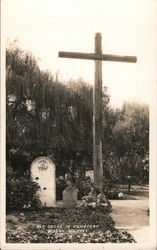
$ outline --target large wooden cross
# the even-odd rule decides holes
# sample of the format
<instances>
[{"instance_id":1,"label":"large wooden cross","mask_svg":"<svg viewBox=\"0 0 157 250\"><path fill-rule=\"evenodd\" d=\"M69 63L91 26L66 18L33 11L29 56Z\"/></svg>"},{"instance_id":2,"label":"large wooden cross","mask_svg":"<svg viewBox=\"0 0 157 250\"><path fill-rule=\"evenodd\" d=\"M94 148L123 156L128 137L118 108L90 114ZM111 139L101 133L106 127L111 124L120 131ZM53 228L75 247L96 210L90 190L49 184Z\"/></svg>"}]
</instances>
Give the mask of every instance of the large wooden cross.
<instances>
[{"instance_id":1,"label":"large wooden cross","mask_svg":"<svg viewBox=\"0 0 157 250\"><path fill-rule=\"evenodd\" d=\"M102 61L111 61L126 62L135 63L138 59L134 56L122 56L116 55L102 54L101 33L96 33L95 36L95 53L86 53L70 52L66 52L60 51L58 54L59 57L68 58L80 59L84 59L95 60L95 83L93 91L93 161L94 177L94 181L97 188L101 191L103 191L103 173L102 152Z\"/></svg>"}]
</instances>

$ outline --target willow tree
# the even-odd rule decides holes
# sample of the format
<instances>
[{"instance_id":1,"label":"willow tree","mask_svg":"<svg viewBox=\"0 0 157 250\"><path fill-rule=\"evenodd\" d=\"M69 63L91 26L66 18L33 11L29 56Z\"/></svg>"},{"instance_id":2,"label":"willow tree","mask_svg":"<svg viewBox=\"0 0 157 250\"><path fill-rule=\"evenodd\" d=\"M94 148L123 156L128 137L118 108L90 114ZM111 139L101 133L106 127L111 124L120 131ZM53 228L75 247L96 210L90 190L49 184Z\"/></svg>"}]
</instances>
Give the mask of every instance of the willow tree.
<instances>
[{"instance_id":1,"label":"willow tree","mask_svg":"<svg viewBox=\"0 0 157 250\"><path fill-rule=\"evenodd\" d=\"M6 104L7 108L7 157L12 159L16 168L23 168L25 162L26 169L33 158L42 154L47 155L52 155L57 167L57 171L61 172L68 168L71 158L75 161L76 168L83 164L87 166L91 166L92 162L92 87L80 79L76 81L71 81L66 84L61 83L58 78L53 76L48 72L41 71L36 60L31 53L21 50L16 42L8 47L6 52L7 84L7 100ZM104 91L103 102L104 106L108 106L109 98L105 89Z\"/></svg>"}]
</instances>

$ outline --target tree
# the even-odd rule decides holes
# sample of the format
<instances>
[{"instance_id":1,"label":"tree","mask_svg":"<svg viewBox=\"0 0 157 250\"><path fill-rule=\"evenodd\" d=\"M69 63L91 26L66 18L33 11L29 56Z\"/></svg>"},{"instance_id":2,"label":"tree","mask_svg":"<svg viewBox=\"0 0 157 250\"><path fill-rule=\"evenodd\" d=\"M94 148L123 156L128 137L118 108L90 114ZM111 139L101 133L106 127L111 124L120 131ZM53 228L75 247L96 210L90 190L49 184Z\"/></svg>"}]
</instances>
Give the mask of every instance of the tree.
<instances>
[{"instance_id":1,"label":"tree","mask_svg":"<svg viewBox=\"0 0 157 250\"><path fill-rule=\"evenodd\" d=\"M20 49L18 42L16 41L10 44L6 51L6 107L7 113L6 132L7 160L12 160L12 166L22 174L25 170L29 169L31 161L36 157L42 155L48 155L52 157L56 165L57 175L63 175L72 164L73 171L78 170L82 165L82 171L92 167L93 133L92 125L93 115L93 87L80 79L76 81L71 81L65 84L59 81L58 75L53 76L48 72L41 71L36 60L31 53ZM149 145L148 141L149 137L149 109L147 105L135 103L125 103L121 109L113 109L110 105L110 96L108 95L107 88L103 88L102 110L103 124L103 156L104 174L114 182L118 182L128 175L136 175L141 179L145 174L148 165Z\"/></svg>"},{"instance_id":2,"label":"tree","mask_svg":"<svg viewBox=\"0 0 157 250\"><path fill-rule=\"evenodd\" d=\"M15 42L8 47L6 53L7 79L7 96L6 100L7 116L7 158L10 158L15 168L22 171L27 169L31 162L36 156L43 155L51 155L56 164L58 174L64 173L68 168L72 159L74 163L72 167L76 169L83 165L87 167L92 165L92 95L93 90L92 87L81 79L64 84L58 80L58 77L54 77L48 72L44 72L40 70L37 62L31 53L20 49L18 43ZM109 100L106 88L103 93L103 105L107 107Z\"/></svg>"},{"instance_id":3,"label":"tree","mask_svg":"<svg viewBox=\"0 0 157 250\"><path fill-rule=\"evenodd\" d=\"M149 109L148 105L144 104L132 103L124 103L121 112L120 116L115 125L113 129L113 139L115 146L116 154L120 156L121 162L121 175L124 176L129 175L133 178L137 176L141 179L141 174L143 170L144 164L144 160L149 153Z\"/></svg>"}]
</instances>

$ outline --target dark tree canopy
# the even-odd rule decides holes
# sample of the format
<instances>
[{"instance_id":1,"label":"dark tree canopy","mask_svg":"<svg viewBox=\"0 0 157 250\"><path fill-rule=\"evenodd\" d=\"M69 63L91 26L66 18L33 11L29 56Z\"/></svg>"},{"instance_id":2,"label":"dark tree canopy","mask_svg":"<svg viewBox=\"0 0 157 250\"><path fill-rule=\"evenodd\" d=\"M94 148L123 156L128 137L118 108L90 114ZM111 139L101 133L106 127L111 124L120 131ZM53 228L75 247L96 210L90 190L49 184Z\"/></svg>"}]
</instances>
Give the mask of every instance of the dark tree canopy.
<instances>
[{"instance_id":1,"label":"dark tree canopy","mask_svg":"<svg viewBox=\"0 0 157 250\"><path fill-rule=\"evenodd\" d=\"M31 161L36 157L42 155L48 155L52 157L56 165L57 174L64 174L72 162L73 169L80 169L84 170L92 167L93 129L92 125L93 117L93 91L92 86L80 79L66 83L60 82L57 76L53 76L48 72L43 72L39 67L37 61L31 53L21 49L16 41L9 45L6 51L6 107L7 113L6 130L7 160L11 160L14 169L22 172L29 169ZM117 179L122 178L122 176L135 173L139 176L144 166L148 165L149 143L149 109L147 105L135 103L125 103L121 109L113 109L110 105L110 98L107 92L107 88L103 88L103 153L104 171L105 175Z\"/></svg>"},{"instance_id":2,"label":"dark tree canopy","mask_svg":"<svg viewBox=\"0 0 157 250\"><path fill-rule=\"evenodd\" d=\"M43 154L52 155L60 165L68 164L71 159L77 160L78 166L86 162L87 166L91 166L92 160L92 100L93 93L92 87L81 79L64 84L47 72L42 72L39 68L37 62L31 54L20 49L16 43L14 43L6 50L7 60L6 59L7 66L7 147L8 151L11 150L12 154L25 159L24 154L30 161L36 156ZM103 96L104 105L108 106L109 98L105 89Z\"/></svg>"}]
</instances>

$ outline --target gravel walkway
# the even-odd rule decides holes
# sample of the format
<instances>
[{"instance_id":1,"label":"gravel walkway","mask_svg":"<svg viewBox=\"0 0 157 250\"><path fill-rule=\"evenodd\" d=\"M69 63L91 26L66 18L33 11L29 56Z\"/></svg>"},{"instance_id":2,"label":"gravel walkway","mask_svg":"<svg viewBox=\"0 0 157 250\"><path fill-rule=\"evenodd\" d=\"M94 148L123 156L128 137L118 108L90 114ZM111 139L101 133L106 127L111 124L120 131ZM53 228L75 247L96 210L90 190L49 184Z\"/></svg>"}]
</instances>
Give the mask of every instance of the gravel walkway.
<instances>
[{"instance_id":1,"label":"gravel walkway","mask_svg":"<svg viewBox=\"0 0 157 250\"><path fill-rule=\"evenodd\" d=\"M135 198L134 199L128 200L111 200L112 208L112 212L111 216L112 216L116 223L116 228L123 231L125 230L131 233L134 237L138 244L139 243L144 243L149 242L149 217L147 211L148 207L149 209L148 189L145 189L143 193L143 189L140 194L139 190L137 195L131 195Z\"/></svg>"}]
</instances>

